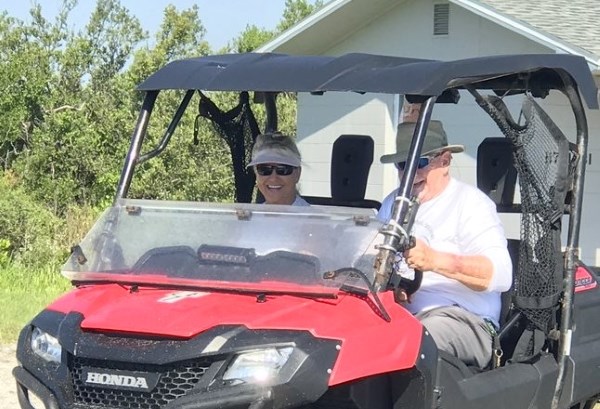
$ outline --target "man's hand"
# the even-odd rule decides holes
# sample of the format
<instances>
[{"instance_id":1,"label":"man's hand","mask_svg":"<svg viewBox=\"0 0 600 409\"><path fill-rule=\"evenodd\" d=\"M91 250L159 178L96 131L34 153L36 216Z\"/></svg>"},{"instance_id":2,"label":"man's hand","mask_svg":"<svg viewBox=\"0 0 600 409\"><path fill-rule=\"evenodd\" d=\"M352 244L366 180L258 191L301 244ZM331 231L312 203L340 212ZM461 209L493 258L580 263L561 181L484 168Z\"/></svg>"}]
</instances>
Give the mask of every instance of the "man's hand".
<instances>
[{"instance_id":1,"label":"man's hand","mask_svg":"<svg viewBox=\"0 0 600 409\"><path fill-rule=\"evenodd\" d=\"M434 262L435 264L437 252L433 249L425 242L419 239L416 239L415 246L403 253L406 263L410 268L425 271L435 271Z\"/></svg>"},{"instance_id":2,"label":"man's hand","mask_svg":"<svg viewBox=\"0 0 600 409\"><path fill-rule=\"evenodd\" d=\"M490 259L483 255L462 255L443 252L435 250L422 240L416 239L415 246L403 253L406 263L410 268L423 271L423 272L432 271L448 278L456 280L475 291L483 291L487 289L492 277L494 269L493 265Z\"/></svg>"}]
</instances>

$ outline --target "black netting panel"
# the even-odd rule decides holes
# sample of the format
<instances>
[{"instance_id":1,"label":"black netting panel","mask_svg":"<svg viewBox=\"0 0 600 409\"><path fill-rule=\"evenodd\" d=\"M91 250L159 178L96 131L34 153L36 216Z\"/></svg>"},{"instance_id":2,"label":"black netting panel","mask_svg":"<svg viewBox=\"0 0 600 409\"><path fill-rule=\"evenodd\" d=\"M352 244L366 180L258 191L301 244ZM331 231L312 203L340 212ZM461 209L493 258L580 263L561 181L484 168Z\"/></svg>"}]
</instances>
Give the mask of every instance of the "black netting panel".
<instances>
[{"instance_id":1,"label":"black netting panel","mask_svg":"<svg viewBox=\"0 0 600 409\"><path fill-rule=\"evenodd\" d=\"M260 133L257 122L250 106L249 96L247 92L241 92L239 98L239 102L237 106L226 112L219 109L208 97L201 93L201 97L199 105L199 115L210 119L218 133L228 144L232 158L235 183L235 198L236 202L248 203L252 201L252 196L255 183L255 175L252 170L245 167L250 161L252 147L257 136Z\"/></svg>"},{"instance_id":2,"label":"black netting panel","mask_svg":"<svg viewBox=\"0 0 600 409\"><path fill-rule=\"evenodd\" d=\"M486 110L513 144L515 165L518 171L522 205L521 238L517 275L514 279L515 294L514 299L515 306L527 317L531 330L539 330L546 334L554 324L562 286L563 266L560 238L561 219L567 192L571 184L573 165L568 141L560 130L549 117L531 97L525 97L522 108L522 113L525 119L525 125L516 124L502 100L494 96L487 96L477 102Z\"/></svg>"}]
</instances>

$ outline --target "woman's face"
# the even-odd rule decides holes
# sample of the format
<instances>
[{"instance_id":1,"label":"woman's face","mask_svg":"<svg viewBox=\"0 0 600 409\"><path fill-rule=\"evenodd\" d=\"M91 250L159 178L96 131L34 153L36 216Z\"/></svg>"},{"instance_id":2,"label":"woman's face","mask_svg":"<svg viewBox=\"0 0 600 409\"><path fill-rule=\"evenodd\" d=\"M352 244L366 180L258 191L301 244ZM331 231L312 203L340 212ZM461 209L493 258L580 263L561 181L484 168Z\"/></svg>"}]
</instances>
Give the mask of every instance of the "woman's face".
<instances>
[{"instance_id":1,"label":"woman's face","mask_svg":"<svg viewBox=\"0 0 600 409\"><path fill-rule=\"evenodd\" d=\"M280 204L291 205L295 200L297 192L296 185L299 180L302 168L274 163L267 163L254 166L258 187L265 199L265 204Z\"/></svg>"}]
</instances>

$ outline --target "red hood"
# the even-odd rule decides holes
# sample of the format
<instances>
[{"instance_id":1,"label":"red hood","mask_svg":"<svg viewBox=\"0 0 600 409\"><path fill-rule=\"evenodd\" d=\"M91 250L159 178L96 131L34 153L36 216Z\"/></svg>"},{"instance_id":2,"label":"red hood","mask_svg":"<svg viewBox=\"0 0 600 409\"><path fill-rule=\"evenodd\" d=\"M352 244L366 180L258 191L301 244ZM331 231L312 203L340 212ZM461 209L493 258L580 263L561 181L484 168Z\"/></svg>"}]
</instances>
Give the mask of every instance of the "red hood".
<instances>
[{"instance_id":1,"label":"red hood","mask_svg":"<svg viewBox=\"0 0 600 409\"><path fill-rule=\"evenodd\" d=\"M97 285L77 289L67 294L51 305L49 309L66 313L77 311L85 316L81 326L83 330L99 332L158 335L167 338L188 339L218 325L242 325L251 329L308 330L316 337L340 340L342 347L329 383L336 384L360 377L401 369L413 366L420 348L421 326L406 310L394 303L392 294L384 293L382 299L393 321L388 323L378 315L369 302L351 295L341 294L339 299L316 299L285 295L267 295L265 300L260 300L254 295L181 291L140 287L135 293L127 287L119 285Z\"/></svg>"}]
</instances>

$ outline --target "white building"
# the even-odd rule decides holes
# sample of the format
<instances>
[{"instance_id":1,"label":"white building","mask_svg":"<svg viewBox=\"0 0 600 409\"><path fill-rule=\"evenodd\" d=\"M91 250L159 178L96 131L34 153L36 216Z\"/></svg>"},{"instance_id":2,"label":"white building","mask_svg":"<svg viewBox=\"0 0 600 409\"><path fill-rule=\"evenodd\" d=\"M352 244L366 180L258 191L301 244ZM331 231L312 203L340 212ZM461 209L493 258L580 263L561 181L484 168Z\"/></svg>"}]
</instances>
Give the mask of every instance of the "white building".
<instances>
[{"instance_id":1,"label":"white building","mask_svg":"<svg viewBox=\"0 0 600 409\"><path fill-rule=\"evenodd\" d=\"M568 53L585 57L596 80L600 84L600 0L332 0L310 16L256 51L296 54L337 55L352 52L360 52L410 57L447 60L490 55L524 53ZM371 135L375 141L375 159L370 173L366 198L380 200L398 184L394 166L382 166L379 162L380 155L394 151L395 133L401 101L399 97L387 95L350 95L346 93L320 96L299 95L298 104L298 140L304 163L301 190L304 195L329 196L329 164L332 142L342 133ZM453 164L453 176L475 184L475 157L479 141L485 136L502 136L495 125L468 95L464 95L458 106L436 105L432 118L442 120L451 142L466 145L466 153L456 155ZM595 215L600 207L600 111L587 111L590 140L581 236L581 259L587 263L600 266L600 218ZM565 98L557 92L544 100L544 106L570 140L574 139L574 118ZM505 218L507 236L518 234L518 220ZM518 116L519 97L512 97L511 103Z\"/></svg>"}]
</instances>

